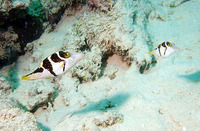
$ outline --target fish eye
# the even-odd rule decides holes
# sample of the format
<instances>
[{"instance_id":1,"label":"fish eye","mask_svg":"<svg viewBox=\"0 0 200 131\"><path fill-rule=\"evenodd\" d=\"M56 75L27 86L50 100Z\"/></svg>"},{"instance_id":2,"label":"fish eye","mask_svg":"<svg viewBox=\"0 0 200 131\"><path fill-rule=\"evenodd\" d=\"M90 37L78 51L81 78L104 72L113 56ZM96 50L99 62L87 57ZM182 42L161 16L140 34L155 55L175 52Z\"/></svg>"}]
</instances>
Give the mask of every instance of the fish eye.
<instances>
[{"instance_id":1,"label":"fish eye","mask_svg":"<svg viewBox=\"0 0 200 131\"><path fill-rule=\"evenodd\" d=\"M70 54L69 52L65 52L64 55L65 58L67 58L71 55Z\"/></svg>"},{"instance_id":2,"label":"fish eye","mask_svg":"<svg viewBox=\"0 0 200 131\"><path fill-rule=\"evenodd\" d=\"M168 42L167 42L167 46L170 46L171 48L172 44Z\"/></svg>"}]
</instances>

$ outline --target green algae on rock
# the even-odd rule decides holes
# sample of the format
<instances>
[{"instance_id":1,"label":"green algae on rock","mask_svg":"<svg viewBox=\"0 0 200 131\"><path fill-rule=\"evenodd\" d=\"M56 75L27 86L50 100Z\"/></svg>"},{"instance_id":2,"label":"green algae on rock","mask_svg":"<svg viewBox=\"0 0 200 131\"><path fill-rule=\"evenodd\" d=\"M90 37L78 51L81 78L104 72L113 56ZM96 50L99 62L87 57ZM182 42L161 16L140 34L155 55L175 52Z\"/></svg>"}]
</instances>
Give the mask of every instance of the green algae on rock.
<instances>
[{"instance_id":1,"label":"green algae on rock","mask_svg":"<svg viewBox=\"0 0 200 131\"><path fill-rule=\"evenodd\" d=\"M42 22L47 18L43 7L41 1L42 0L35 0L31 1L31 2L27 9L28 9L28 14L30 15L37 20L40 20L38 21Z\"/></svg>"}]
</instances>

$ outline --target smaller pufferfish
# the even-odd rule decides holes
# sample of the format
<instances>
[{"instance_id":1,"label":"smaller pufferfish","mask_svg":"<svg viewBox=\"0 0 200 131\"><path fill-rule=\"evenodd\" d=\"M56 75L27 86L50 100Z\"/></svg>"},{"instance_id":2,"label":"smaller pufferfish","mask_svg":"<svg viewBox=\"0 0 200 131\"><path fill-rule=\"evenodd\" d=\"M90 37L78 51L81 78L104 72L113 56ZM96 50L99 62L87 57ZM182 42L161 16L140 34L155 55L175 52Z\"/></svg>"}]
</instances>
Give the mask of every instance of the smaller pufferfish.
<instances>
[{"instance_id":1,"label":"smaller pufferfish","mask_svg":"<svg viewBox=\"0 0 200 131\"><path fill-rule=\"evenodd\" d=\"M68 51L66 52L60 51L55 53L54 53L43 60L38 68L33 72L27 75L22 77L23 80L33 80L45 78L49 78L57 76L63 74L69 69L82 59L84 58L84 54L80 53L79 53Z\"/></svg>"},{"instance_id":2,"label":"smaller pufferfish","mask_svg":"<svg viewBox=\"0 0 200 131\"><path fill-rule=\"evenodd\" d=\"M149 52L149 54L157 55L161 57L167 57L174 53L175 52L179 51L179 49L173 46L172 45L170 42L164 42L161 44L155 49Z\"/></svg>"}]
</instances>

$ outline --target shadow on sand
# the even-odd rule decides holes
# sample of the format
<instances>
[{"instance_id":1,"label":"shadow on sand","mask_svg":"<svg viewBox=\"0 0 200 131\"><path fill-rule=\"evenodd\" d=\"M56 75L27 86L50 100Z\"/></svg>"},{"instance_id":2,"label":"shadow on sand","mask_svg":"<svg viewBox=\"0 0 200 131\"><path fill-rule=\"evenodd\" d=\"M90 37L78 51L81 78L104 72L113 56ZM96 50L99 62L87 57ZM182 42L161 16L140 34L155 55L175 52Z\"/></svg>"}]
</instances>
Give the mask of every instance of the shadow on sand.
<instances>
[{"instance_id":1,"label":"shadow on sand","mask_svg":"<svg viewBox=\"0 0 200 131\"><path fill-rule=\"evenodd\" d=\"M41 123L37 121L38 126L43 130L41 131L50 131L50 128L49 128L45 126Z\"/></svg>"},{"instance_id":2,"label":"shadow on sand","mask_svg":"<svg viewBox=\"0 0 200 131\"><path fill-rule=\"evenodd\" d=\"M198 72L192 74L186 75L180 75L180 77L182 77L190 81L195 82L200 82L200 71L196 71Z\"/></svg>"},{"instance_id":3,"label":"shadow on sand","mask_svg":"<svg viewBox=\"0 0 200 131\"><path fill-rule=\"evenodd\" d=\"M92 103L81 110L75 112L75 114L79 114L86 113L94 111L103 112L114 109L116 109L123 105L127 100L130 96L129 94L118 94L116 95L115 95L111 97L104 99L100 100L99 102L93 103Z\"/></svg>"},{"instance_id":4,"label":"shadow on sand","mask_svg":"<svg viewBox=\"0 0 200 131\"><path fill-rule=\"evenodd\" d=\"M58 122L56 125L57 125L63 122L66 118L66 117L68 118L73 116L74 115L82 114L92 112L107 112L105 111L116 109L123 105L128 99L130 96L130 94L124 93L119 93L121 94L117 94L111 97L106 98L99 101L100 102L90 103L89 105L82 109L74 112L68 113L67 113L65 117L64 117L59 121Z\"/></svg>"}]
</instances>

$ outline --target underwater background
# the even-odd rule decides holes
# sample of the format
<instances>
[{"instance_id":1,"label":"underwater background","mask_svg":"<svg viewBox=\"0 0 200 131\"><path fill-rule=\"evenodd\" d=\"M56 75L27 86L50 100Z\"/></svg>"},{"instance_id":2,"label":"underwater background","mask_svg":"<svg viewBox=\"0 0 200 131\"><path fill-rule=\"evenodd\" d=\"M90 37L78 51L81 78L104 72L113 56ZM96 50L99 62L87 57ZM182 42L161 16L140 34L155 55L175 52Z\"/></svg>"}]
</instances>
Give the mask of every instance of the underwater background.
<instances>
[{"instance_id":1,"label":"underwater background","mask_svg":"<svg viewBox=\"0 0 200 131\"><path fill-rule=\"evenodd\" d=\"M162 131L196 131L200 130L200 12L200 0L0 0L0 130L5 131L13 130L16 131L87 131L130 131L134 130L138 131L143 130L153 131L157 130ZM26 80L22 80L22 77L33 72L39 67L43 68L44 59L53 54L60 51L71 51L84 54L83 58L71 67L66 73L47 79ZM49 60L48 68L51 67L54 69L53 61ZM69 55L70 63L76 59Z\"/></svg>"}]
</instances>

